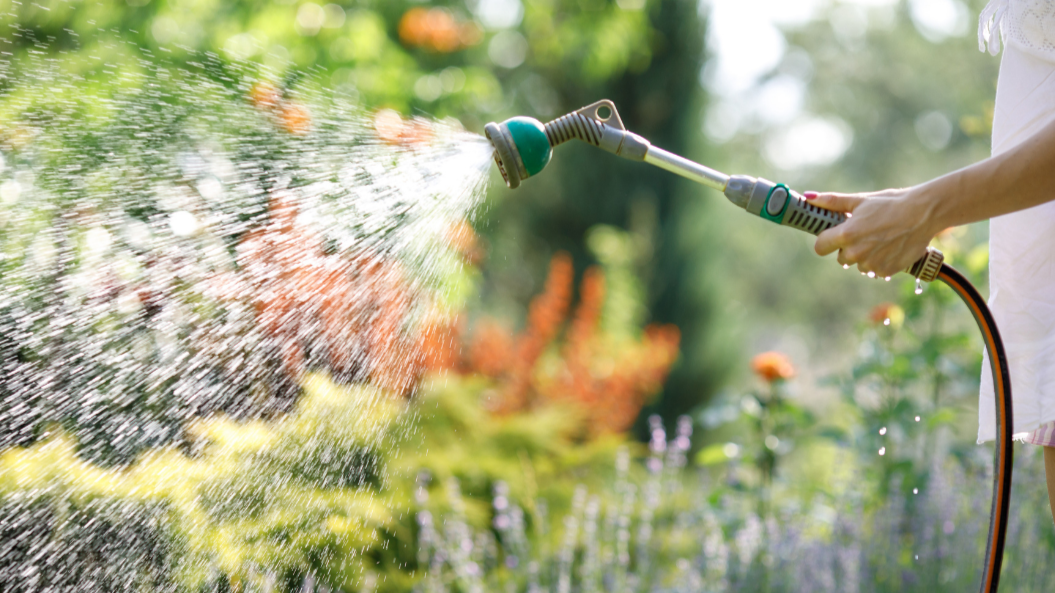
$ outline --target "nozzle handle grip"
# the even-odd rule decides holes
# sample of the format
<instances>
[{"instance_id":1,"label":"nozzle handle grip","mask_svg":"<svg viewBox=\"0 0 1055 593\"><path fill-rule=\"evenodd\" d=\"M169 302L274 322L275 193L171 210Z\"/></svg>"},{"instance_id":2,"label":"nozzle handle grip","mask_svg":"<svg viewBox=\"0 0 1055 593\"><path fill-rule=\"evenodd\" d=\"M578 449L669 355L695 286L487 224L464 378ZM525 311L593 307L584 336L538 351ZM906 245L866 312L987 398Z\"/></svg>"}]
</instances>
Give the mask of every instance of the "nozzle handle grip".
<instances>
[{"instance_id":1,"label":"nozzle handle grip","mask_svg":"<svg viewBox=\"0 0 1055 593\"><path fill-rule=\"evenodd\" d=\"M742 176L733 176L727 185L725 193L730 200L754 214L778 224L798 229L817 236L825 231L846 221L849 217L844 213L824 209L814 205L784 184L771 182L762 178L755 179ZM940 250L928 247L927 253L905 271L920 280L931 282L936 279L944 259Z\"/></svg>"},{"instance_id":2,"label":"nozzle handle grip","mask_svg":"<svg viewBox=\"0 0 1055 593\"><path fill-rule=\"evenodd\" d=\"M846 221L848 217L845 213L837 212L818 207L806 200L798 193L779 184L775 190L779 199L779 189L785 189L787 193L787 204L780 224L793 227L817 235ZM905 272L925 282L931 282L936 279L945 256L938 250L928 246L927 253L908 268ZM768 205L776 207L776 203ZM772 195L769 201L774 201ZM768 208L762 211L768 213Z\"/></svg>"}]
</instances>

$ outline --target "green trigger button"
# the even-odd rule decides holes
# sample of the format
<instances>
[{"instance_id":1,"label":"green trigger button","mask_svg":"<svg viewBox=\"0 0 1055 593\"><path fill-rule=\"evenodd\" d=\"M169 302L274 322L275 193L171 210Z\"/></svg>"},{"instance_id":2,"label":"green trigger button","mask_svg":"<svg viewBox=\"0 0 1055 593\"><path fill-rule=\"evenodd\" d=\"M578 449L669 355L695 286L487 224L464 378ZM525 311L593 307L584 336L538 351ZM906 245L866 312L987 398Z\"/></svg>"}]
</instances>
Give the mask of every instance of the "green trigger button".
<instances>
[{"instance_id":1,"label":"green trigger button","mask_svg":"<svg viewBox=\"0 0 1055 593\"><path fill-rule=\"evenodd\" d=\"M785 188L778 186L773 191L768 201L767 207L767 211L770 215L775 217L780 215L783 211L785 207L788 194L787 190Z\"/></svg>"},{"instance_id":2,"label":"green trigger button","mask_svg":"<svg viewBox=\"0 0 1055 593\"><path fill-rule=\"evenodd\" d=\"M782 184L777 184L770 192L767 198L765 206L761 215L765 218L775 222L780 223L788 205L789 191L786 185Z\"/></svg>"}]
</instances>

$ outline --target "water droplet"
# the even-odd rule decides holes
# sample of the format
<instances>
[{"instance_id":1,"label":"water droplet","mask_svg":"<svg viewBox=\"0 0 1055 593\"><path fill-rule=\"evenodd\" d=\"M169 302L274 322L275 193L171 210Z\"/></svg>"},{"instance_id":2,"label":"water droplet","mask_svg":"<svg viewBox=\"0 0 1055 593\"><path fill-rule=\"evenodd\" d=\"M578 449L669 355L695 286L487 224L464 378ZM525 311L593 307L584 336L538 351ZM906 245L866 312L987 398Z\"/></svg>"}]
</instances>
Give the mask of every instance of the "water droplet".
<instances>
[{"instance_id":1,"label":"water droplet","mask_svg":"<svg viewBox=\"0 0 1055 593\"><path fill-rule=\"evenodd\" d=\"M920 416L915 416L915 420L916 422L920 422L921 418Z\"/></svg>"},{"instance_id":2,"label":"water droplet","mask_svg":"<svg viewBox=\"0 0 1055 593\"><path fill-rule=\"evenodd\" d=\"M0 200L6 205L11 205L17 202L21 193L21 186L17 181L9 180L0 184Z\"/></svg>"},{"instance_id":3,"label":"water droplet","mask_svg":"<svg viewBox=\"0 0 1055 593\"><path fill-rule=\"evenodd\" d=\"M890 324L890 320L888 317L886 320L885 318L883 323L885 326L889 326Z\"/></svg>"},{"instance_id":4,"label":"water droplet","mask_svg":"<svg viewBox=\"0 0 1055 593\"><path fill-rule=\"evenodd\" d=\"M918 494L918 488L913 488L913 494Z\"/></svg>"},{"instance_id":5,"label":"water droplet","mask_svg":"<svg viewBox=\"0 0 1055 593\"><path fill-rule=\"evenodd\" d=\"M203 198L210 201L216 201L223 198L223 187L219 180L214 177L209 177L204 179L197 184L197 189Z\"/></svg>"},{"instance_id":6,"label":"water droplet","mask_svg":"<svg viewBox=\"0 0 1055 593\"><path fill-rule=\"evenodd\" d=\"M843 269L849 269L850 267L850 265L848 264L844 264L842 265Z\"/></svg>"},{"instance_id":7,"label":"water droplet","mask_svg":"<svg viewBox=\"0 0 1055 593\"><path fill-rule=\"evenodd\" d=\"M917 278L916 281L915 294L918 295L922 294L923 290L923 285L921 280Z\"/></svg>"},{"instance_id":8,"label":"water droplet","mask_svg":"<svg viewBox=\"0 0 1055 593\"><path fill-rule=\"evenodd\" d=\"M869 271L867 274L868 277L874 279L876 276L875 272L873 271Z\"/></svg>"},{"instance_id":9,"label":"water droplet","mask_svg":"<svg viewBox=\"0 0 1055 593\"><path fill-rule=\"evenodd\" d=\"M883 279L887 282L889 282L891 281L891 277L889 276L887 276Z\"/></svg>"},{"instance_id":10,"label":"water droplet","mask_svg":"<svg viewBox=\"0 0 1055 593\"><path fill-rule=\"evenodd\" d=\"M198 220L193 214L184 210L180 210L172 214L169 220L169 225L173 233L178 236L188 236L194 234L198 229Z\"/></svg>"},{"instance_id":11,"label":"water droplet","mask_svg":"<svg viewBox=\"0 0 1055 593\"><path fill-rule=\"evenodd\" d=\"M878 452L878 453L880 456L884 456L886 452L886 448L885 447L881 447Z\"/></svg>"},{"instance_id":12,"label":"water droplet","mask_svg":"<svg viewBox=\"0 0 1055 593\"><path fill-rule=\"evenodd\" d=\"M112 242L110 233L104 227L98 226L92 228L86 232L85 237L87 251L94 255L99 255L105 253L109 248Z\"/></svg>"},{"instance_id":13,"label":"water droplet","mask_svg":"<svg viewBox=\"0 0 1055 593\"><path fill-rule=\"evenodd\" d=\"M881 435L885 435L887 431L887 429L884 425L879 431L880 436Z\"/></svg>"}]
</instances>

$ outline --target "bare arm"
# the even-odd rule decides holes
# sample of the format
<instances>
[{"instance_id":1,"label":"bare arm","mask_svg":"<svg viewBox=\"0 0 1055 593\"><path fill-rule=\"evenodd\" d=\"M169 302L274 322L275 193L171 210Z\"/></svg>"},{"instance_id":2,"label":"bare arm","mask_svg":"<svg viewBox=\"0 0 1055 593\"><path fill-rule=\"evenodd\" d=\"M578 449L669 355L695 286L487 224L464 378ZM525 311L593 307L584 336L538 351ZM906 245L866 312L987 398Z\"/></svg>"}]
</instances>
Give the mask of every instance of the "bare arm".
<instances>
[{"instance_id":1,"label":"bare arm","mask_svg":"<svg viewBox=\"0 0 1055 593\"><path fill-rule=\"evenodd\" d=\"M807 193L806 197L818 206L852 214L852 219L819 235L815 248L817 254L826 255L838 250L840 264L857 264L861 272L874 272L880 276L888 276L906 268L919 258L932 238L946 228L978 221L1029 208L1055 199L1055 122L1051 122L1025 141L1007 152L913 187L863 194Z\"/></svg>"}]
</instances>

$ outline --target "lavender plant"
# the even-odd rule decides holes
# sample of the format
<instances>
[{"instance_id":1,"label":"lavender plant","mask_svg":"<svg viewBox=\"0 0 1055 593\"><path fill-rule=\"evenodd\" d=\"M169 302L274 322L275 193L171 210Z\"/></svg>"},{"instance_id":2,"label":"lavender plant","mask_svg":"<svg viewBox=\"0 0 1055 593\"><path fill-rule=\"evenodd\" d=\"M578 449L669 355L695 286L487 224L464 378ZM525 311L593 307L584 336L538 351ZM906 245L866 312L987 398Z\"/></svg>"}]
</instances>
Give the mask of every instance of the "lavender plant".
<instances>
[{"instance_id":1,"label":"lavender plant","mask_svg":"<svg viewBox=\"0 0 1055 593\"><path fill-rule=\"evenodd\" d=\"M560 527L551 535L556 547L546 547L547 530L525 524L523 507L512 499L505 483L496 484L492 498L492 527L475 531L464 519L456 484L448 484L451 509L442 519L447 528L442 534L431 526L432 514L420 510L419 563L428 569L415 590L429 593L480 590L570 593L601 591L628 592L822 592L961 591L977 588L977 561L982 557L988 518L988 476L972 474L955 460L932 457L928 482L904 495L898 483L880 506L866 511L865 504L875 483L858 479L833 506L803 506L791 501L774 501L771 514L758 515L760 491L739 491L714 481L705 470L685 468L692 423L687 417L679 420L677 434L668 440L657 417L651 420L652 435L641 473L632 471L628 449L617 457L615 479L601 492L576 489L569 512L554 523ZM1055 554L1040 469L1040 457L1034 449L1022 449L1015 472L1014 513L1009 529L1004 586L1013 591L1046 591L1055 585L1055 576L1045 569ZM495 533L496 561L484 567L473 557L474 540ZM527 501L540 508L544 501Z\"/></svg>"}]
</instances>

